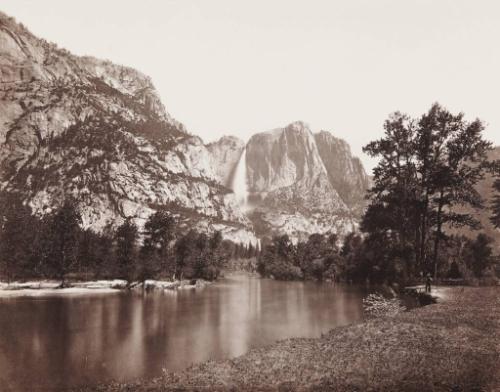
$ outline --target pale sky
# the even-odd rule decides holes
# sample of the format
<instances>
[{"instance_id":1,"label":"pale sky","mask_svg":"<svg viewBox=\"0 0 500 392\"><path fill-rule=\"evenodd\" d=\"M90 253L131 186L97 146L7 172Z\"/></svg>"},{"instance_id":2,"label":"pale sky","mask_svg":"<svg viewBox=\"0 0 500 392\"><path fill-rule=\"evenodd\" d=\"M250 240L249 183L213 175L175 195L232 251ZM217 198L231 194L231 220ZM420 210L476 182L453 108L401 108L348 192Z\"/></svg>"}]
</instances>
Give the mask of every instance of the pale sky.
<instances>
[{"instance_id":1,"label":"pale sky","mask_svg":"<svg viewBox=\"0 0 500 392\"><path fill-rule=\"evenodd\" d=\"M349 142L355 154L361 157L368 171L375 163L360 152L363 145L383 134L382 124L390 112L398 110L417 116L425 112L436 100L453 111L464 111L469 119L479 117L488 124L486 136L496 144L500 145L500 2L475 0L324 0L256 0L248 1L226 0L91 0L79 1L57 0L1 0L0 9L24 24L35 34L80 55L90 55L133 67L151 76L168 111L191 131L209 142L225 134L233 134L246 140L254 133L284 126L293 121L304 120L315 131L325 129Z\"/></svg>"}]
</instances>

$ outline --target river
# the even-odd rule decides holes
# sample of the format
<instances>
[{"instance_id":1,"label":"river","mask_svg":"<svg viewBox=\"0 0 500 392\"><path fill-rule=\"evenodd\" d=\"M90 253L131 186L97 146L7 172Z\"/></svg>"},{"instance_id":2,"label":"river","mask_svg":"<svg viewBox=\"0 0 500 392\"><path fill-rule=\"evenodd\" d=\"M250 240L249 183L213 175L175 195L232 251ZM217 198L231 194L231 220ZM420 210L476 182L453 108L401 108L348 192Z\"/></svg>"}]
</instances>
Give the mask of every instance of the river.
<instances>
[{"instance_id":1,"label":"river","mask_svg":"<svg viewBox=\"0 0 500 392\"><path fill-rule=\"evenodd\" d=\"M113 380L128 381L138 378L160 376L163 369L180 370L192 364L210 359L220 359L238 356L253 348L260 347L288 337L317 337L334 327L359 321L363 318L362 299L365 293L359 287L325 283L305 282L283 282L240 275L228 277L206 287L199 289L146 293L121 292L104 294L68 295L53 294L41 296L0 298L0 384L6 390L26 390L67 387L92 384Z\"/></svg>"}]
</instances>

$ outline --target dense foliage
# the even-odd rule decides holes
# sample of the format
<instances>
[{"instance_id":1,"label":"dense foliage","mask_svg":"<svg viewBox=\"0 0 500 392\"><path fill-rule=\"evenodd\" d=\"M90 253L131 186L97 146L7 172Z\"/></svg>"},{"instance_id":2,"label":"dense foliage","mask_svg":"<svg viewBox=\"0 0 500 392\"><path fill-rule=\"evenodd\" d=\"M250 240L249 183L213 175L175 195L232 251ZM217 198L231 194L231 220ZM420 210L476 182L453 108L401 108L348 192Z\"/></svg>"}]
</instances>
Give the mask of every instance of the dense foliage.
<instances>
[{"instance_id":1,"label":"dense foliage","mask_svg":"<svg viewBox=\"0 0 500 392\"><path fill-rule=\"evenodd\" d=\"M211 235L196 232L192 230L185 232L178 227L176 220L167 210L160 210L150 216L141 231L130 219L126 219L116 230L109 227L99 233L81 227L81 219L75 201L68 200L59 208L41 217L34 216L30 208L22 203L16 194L1 193L0 198L0 279L8 281L35 278L51 278L60 280L64 283L67 278L82 279L109 278L120 278L130 281L141 281L153 278L172 279L195 278L216 279L229 258L247 258L255 256L255 248L223 240L220 232L215 232Z\"/></svg>"},{"instance_id":2,"label":"dense foliage","mask_svg":"<svg viewBox=\"0 0 500 392\"><path fill-rule=\"evenodd\" d=\"M383 257L400 270L396 271L399 276L413 277L423 272L439 275L439 261L443 243L447 238L446 229L464 227L479 229L479 221L463 207L470 207L477 210L484 208L483 200L476 190L476 185L493 167L487 156L492 144L483 139L484 124L479 120L466 122L462 113L455 115L435 103L429 111L417 120L396 112L384 124L385 133L383 138L368 144L364 149L369 155L379 158L379 163L374 170L374 185L369 193L370 203L362 222L362 230L366 233L367 241L375 245L375 252L381 251L378 257ZM384 249L377 249L377 244L385 244Z\"/></svg>"},{"instance_id":3,"label":"dense foliage","mask_svg":"<svg viewBox=\"0 0 500 392\"><path fill-rule=\"evenodd\" d=\"M287 235L277 236L270 240L263 240L262 250L258 259L258 271L261 275L283 280L293 280L302 279L325 280L331 281L338 280L341 276L345 276L344 265L344 258L341 251L338 246L338 237L334 234L328 235L318 234L314 234L309 237L308 241L295 244L292 243Z\"/></svg>"},{"instance_id":4,"label":"dense foliage","mask_svg":"<svg viewBox=\"0 0 500 392\"><path fill-rule=\"evenodd\" d=\"M411 278L403 275L407 261L402 257L396 257L389 251L387 243L376 243L372 237L367 236L363 238L360 234L350 233L340 243L335 235L313 234L306 242L292 243L287 235L277 236L270 240L265 240L258 260L257 269L261 275L281 280L301 280L338 281L363 283L368 282L379 284L418 281L423 275ZM439 276L443 279L457 279L471 283L478 278L495 278L498 274L498 258L493 255L492 239L480 232L474 240L464 236L448 235L444 241L443 251L439 255Z\"/></svg>"}]
</instances>

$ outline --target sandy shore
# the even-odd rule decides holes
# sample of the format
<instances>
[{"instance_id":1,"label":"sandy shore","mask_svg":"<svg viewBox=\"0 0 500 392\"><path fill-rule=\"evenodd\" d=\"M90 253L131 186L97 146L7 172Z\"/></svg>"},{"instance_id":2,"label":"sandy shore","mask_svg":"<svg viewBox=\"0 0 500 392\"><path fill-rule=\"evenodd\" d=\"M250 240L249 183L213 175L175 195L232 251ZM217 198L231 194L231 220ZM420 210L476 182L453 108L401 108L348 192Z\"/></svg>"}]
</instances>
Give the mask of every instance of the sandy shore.
<instances>
[{"instance_id":1,"label":"sandy shore","mask_svg":"<svg viewBox=\"0 0 500 392\"><path fill-rule=\"evenodd\" d=\"M149 291L158 291L190 289L200 288L206 286L209 282L199 279L194 283L188 280L178 281L169 281L147 280L143 283L138 282L134 282L129 286L126 280L115 279L113 280L102 280L79 282L70 282L66 284L67 287L61 287L61 281L45 280L39 281L17 282L0 282L0 298L5 297L10 297L29 296L27 297L54 295L72 295L95 294L116 293L130 288L133 290L140 290L145 289Z\"/></svg>"}]
</instances>

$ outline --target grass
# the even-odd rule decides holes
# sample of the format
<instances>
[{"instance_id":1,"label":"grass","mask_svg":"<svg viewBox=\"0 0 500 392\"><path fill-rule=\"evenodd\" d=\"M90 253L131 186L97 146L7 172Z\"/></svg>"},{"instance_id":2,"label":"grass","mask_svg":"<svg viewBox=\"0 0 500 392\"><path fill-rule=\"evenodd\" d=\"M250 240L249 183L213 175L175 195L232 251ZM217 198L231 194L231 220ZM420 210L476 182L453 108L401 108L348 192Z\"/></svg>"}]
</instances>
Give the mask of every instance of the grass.
<instances>
[{"instance_id":1,"label":"grass","mask_svg":"<svg viewBox=\"0 0 500 392\"><path fill-rule=\"evenodd\" d=\"M500 287L463 288L456 287L448 289L446 299L439 303L400 314L394 317L373 319L359 324L338 328L317 339L296 338L280 341L270 346L253 350L238 358L221 361L211 361L196 365L180 373L166 373L160 378L127 384L111 384L98 387L99 391L146 391L223 390L240 391L244 390L383 391L493 391L500 387Z\"/></svg>"}]
</instances>

